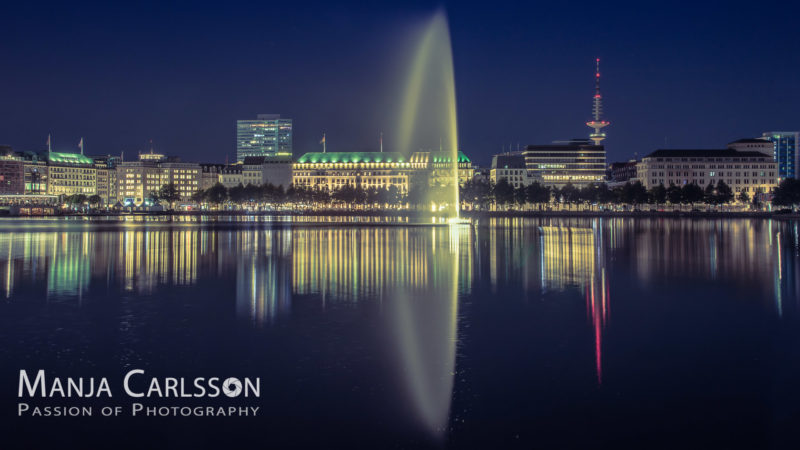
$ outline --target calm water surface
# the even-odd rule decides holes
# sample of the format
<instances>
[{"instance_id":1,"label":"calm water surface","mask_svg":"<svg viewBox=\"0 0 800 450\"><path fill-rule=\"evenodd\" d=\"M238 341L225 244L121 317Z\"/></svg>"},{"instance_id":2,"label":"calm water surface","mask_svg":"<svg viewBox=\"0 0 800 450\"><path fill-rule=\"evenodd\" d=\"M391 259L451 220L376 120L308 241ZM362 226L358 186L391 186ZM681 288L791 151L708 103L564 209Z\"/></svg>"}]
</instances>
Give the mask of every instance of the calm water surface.
<instances>
[{"instance_id":1,"label":"calm water surface","mask_svg":"<svg viewBox=\"0 0 800 450\"><path fill-rule=\"evenodd\" d=\"M76 435L87 448L142 444L142 448L234 447L283 448L287 446L397 448L793 448L800 442L800 317L798 313L798 226L793 222L762 220L614 219L502 219L481 221L476 227L418 226L394 219L385 225L368 218L352 226L317 219L302 222L214 221L195 223L1 220L0 227L0 427L30 448L56 444ZM45 369L52 375L108 377L116 394L112 404L127 404L118 380L133 367L154 376L261 377L261 397L244 403L262 408L256 418L16 418L18 371ZM107 405L109 399L61 399L52 405ZM205 405L209 400L159 399L150 404Z\"/></svg>"}]
</instances>

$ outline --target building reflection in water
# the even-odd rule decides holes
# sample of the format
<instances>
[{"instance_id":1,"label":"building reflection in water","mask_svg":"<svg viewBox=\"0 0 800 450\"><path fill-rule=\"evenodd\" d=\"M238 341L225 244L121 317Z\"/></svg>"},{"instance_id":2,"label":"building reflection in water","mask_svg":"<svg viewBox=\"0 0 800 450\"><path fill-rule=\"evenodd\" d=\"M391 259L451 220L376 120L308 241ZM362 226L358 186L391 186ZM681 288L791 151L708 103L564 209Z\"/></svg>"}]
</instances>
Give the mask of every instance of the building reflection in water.
<instances>
[{"instance_id":1,"label":"building reflection in water","mask_svg":"<svg viewBox=\"0 0 800 450\"><path fill-rule=\"evenodd\" d=\"M526 296L575 291L585 303L598 382L602 382L604 339L610 316L611 278L656 289L665 280L688 282L710 280L766 290L775 303L766 305L780 316L799 305L787 304L786 298L800 299L797 259L800 249L796 222L736 219L712 220L593 218L503 219L482 220L476 227L346 226L319 224L273 228L243 224L229 228L192 224L123 224L105 228L80 225L13 227L0 231L0 280L5 298L12 299L21 288L51 301L82 301L91 290L116 289L136 295L148 295L163 286L186 286L223 278L235 280L235 311L257 325L267 325L290 313L294 296L318 297L321 307L337 302L378 301L389 318L403 377L415 410L430 430L441 430L447 421L457 338L458 296L469 295L475 285L489 283L493 292L510 286Z\"/></svg>"},{"instance_id":2,"label":"building reflection in water","mask_svg":"<svg viewBox=\"0 0 800 450\"><path fill-rule=\"evenodd\" d=\"M231 238L235 240L236 268L236 309L240 317L249 318L257 325L271 324L279 316L287 314L291 311L291 266L290 262L292 241L290 233L271 230L266 230L261 232L237 233Z\"/></svg>"},{"instance_id":3,"label":"building reflection in water","mask_svg":"<svg viewBox=\"0 0 800 450\"><path fill-rule=\"evenodd\" d=\"M540 226L542 255L541 276L543 290L554 289L562 290L567 286L576 286L581 290L586 302L586 309L593 332L594 340L595 365L598 383L602 383L602 351L603 333L608 319L609 305L609 288L606 276L605 260L602 242L601 222L599 219L592 222L592 227L562 226Z\"/></svg>"}]
</instances>

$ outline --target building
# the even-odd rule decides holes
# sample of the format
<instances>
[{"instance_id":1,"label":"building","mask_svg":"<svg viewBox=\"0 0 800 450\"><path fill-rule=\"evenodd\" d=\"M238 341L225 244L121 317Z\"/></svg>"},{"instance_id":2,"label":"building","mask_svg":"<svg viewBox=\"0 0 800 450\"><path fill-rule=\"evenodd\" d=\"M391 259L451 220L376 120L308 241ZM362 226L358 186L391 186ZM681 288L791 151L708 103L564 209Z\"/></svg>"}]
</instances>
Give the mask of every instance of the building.
<instances>
[{"instance_id":1,"label":"building","mask_svg":"<svg viewBox=\"0 0 800 450\"><path fill-rule=\"evenodd\" d=\"M545 145L528 145L523 152L527 168L531 175L541 179L544 185L555 187L561 187L569 183L580 187L595 183L604 182L606 174L606 157L605 148L601 145L595 145L589 140L576 139L563 143L556 143Z\"/></svg>"},{"instance_id":2,"label":"building","mask_svg":"<svg viewBox=\"0 0 800 450\"><path fill-rule=\"evenodd\" d=\"M277 156L292 157L292 119L282 118L276 114L259 114L256 120L237 120L237 162L243 162L246 157Z\"/></svg>"},{"instance_id":3,"label":"building","mask_svg":"<svg viewBox=\"0 0 800 450\"><path fill-rule=\"evenodd\" d=\"M491 181L491 168L483 167L474 167L473 181L478 182L485 183Z\"/></svg>"},{"instance_id":4,"label":"building","mask_svg":"<svg viewBox=\"0 0 800 450\"><path fill-rule=\"evenodd\" d=\"M23 163L24 193L34 195L47 195L48 173L47 160L41 154L26 151L18 154L22 159Z\"/></svg>"},{"instance_id":5,"label":"building","mask_svg":"<svg viewBox=\"0 0 800 450\"><path fill-rule=\"evenodd\" d=\"M117 166L118 198L124 205L141 205L155 193L159 192L162 187L171 184L175 186L183 201L189 200L192 195L200 189L201 171L201 164L181 162L179 158L171 158L161 154L151 152L140 154L138 161L122 162Z\"/></svg>"},{"instance_id":6,"label":"building","mask_svg":"<svg viewBox=\"0 0 800 450\"><path fill-rule=\"evenodd\" d=\"M240 185L244 185L244 180L243 167L241 163L232 164L224 166L219 175L219 182L229 189Z\"/></svg>"},{"instance_id":7,"label":"building","mask_svg":"<svg viewBox=\"0 0 800 450\"><path fill-rule=\"evenodd\" d=\"M100 196L102 205L113 206L117 201L117 176L116 165L119 161L119 158L107 155L103 156L93 157L94 165L96 169L96 195Z\"/></svg>"},{"instance_id":8,"label":"building","mask_svg":"<svg viewBox=\"0 0 800 450\"><path fill-rule=\"evenodd\" d=\"M740 139L727 144L727 148L742 151L758 151L770 157L774 157L774 144L768 140L760 138L746 138L744 139Z\"/></svg>"},{"instance_id":9,"label":"building","mask_svg":"<svg viewBox=\"0 0 800 450\"><path fill-rule=\"evenodd\" d=\"M9 150L8 152L4 151L0 152L0 194L8 194L19 195L25 193L24 172L24 162L22 158Z\"/></svg>"},{"instance_id":10,"label":"building","mask_svg":"<svg viewBox=\"0 0 800 450\"><path fill-rule=\"evenodd\" d=\"M185 201L190 199L199 189L200 183L200 167L198 163L181 162L178 158L171 158L166 161L159 164L162 174L162 184L171 184L175 186L180 196L181 200Z\"/></svg>"},{"instance_id":11,"label":"building","mask_svg":"<svg viewBox=\"0 0 800 450\"><path fill-rule=\"evenodd\" d=\"M525 158L521 152L516 152L507 154L493 155L492 162L490 173L490 180L494 185L504 180L512 186L516 188L527 186L539 180L527 170Z\"/></svg>"},{"instance_id":12,"label":"building","mask_svg":"<svg viewBox=\"0 0 800 450\"><path fill-rule=\"evenodd\" d=\"M430 171L430 181L431 185L445 186L452 183L453 173L453 163L451 153L441 151L426 151L414 152L410 159L413 166ZM473 179L475 171L474 167L471 161L461 150L457 152L458 175L459 185L462 185L468 181Z\"/></svg>"},{"instance_id":13,"label":"building","mask_svg":"<svg viewBox=\"0 0 800 450\"><path fill-rule=\"evenodd\" d=\"M225 164L209 163L199 164L200 168L200 190L206 190L220 182L220 175L225 167Z\"/></svg>"},{"instance_id":14,"label":"building","mask_svg":"<svg viewBox=\"0 0 800 450\"><path fill-rule=\"evenodd\" d=\"M616 184L620 183L622 184L634 181L637 179L637 160L631 160L626 162L616 162L609 164L607 172L607 182Z\"/></svg>"},{"instance_id":15,"label":"building","mask_svg":"<svg viewBox=\"0 0 800 450\"><path fill-rule=\"evenodd\" d=\"M247 157L243 162L243 177L246 184L262 185L271 184L275 186L282 186L287 189L292 181L292 161L290 157L284 156L263 156L259 157Z\"/></svg>"},{"instance_id":16,"label":"building","mask_svg":"<svg viewBox=\"0 0 800 450\"><path fill-rule=\"evenodd\" d=\"M775 160L778 164L779 178L798 178L799 172L798 172L800 153L800 132L794 131L777 131L773 132L766 132L761 136L774 144L773 153Z\"/></svg>"},{"instance_id":17,"label":"building","mask_svg":"<svg viewBox=\"0 0 800 450\"><path fill-rule=\"evenodd\" d=\"M743 151L727 148L729 149L699 150L658 150L644 157L637 167L637 176L647 189L660 185L667 187L671 185L681 186L692 183L704 188L710 183L717 183L722 180L737 193L744 191L749 194L770 192L778 183L778 169L775 160L759 151Z\"/></svg>"},{"instance_id":18,"label":"building","mask_svg":"<svg viewBox=\"0 0 800 450\"><path fill-rule=\"evenodd\" d=\"M141 205L150 198L153 193L157 193L162 185L161 171L157 161L140 160L138 161L127 161L120 163L117 169L118 195L118 199L122 204L127 206L136 205Z\"/></svg>"},{"instance_id":19,"label":"building","mask_svg":"<svg viewBox=\"0 0 800 450\"><path fill-rule=\"evenodd\" d=\"M56 152L48 152L47 157L48 178L47 193L51 195L68 196L81 194L88 196L96 195L96 176L97 170L92 159L81 154Z\"/></svg>"},{"instance_id":20,"label":"building","mask_svg":"<svg viewBox=\"0 0 800 450\"><path fill-rule=\"evenodd\" d=\"M303 155L293 164L292 175L292 184L314 188L323 188L333 192L345 185L359 186L363 189L396 187L401 193L407 193L413 176L420 175L426 177L430 185L450 185L454 172L452 157L442 152L421 151L412 153L409 157L397 152L314 152ZM464 153L459 151L457 157L459 185L473 179L474 169L470 160Z\"/></svg>"},{"instance_id":21,"label":"building","mask_svg":"<svg viewBox=\"0 0 800 450\"><path fill-rule=\"evenodd\" d=\"M292 181L294 185L308 188L325 189L332 192L337 190L346 185L368 189L374 187L387 188L394 185L401 193L406 193L409 188L410 177L413 170L411 159L397 152L311 152L303 155L293 164ZM423 168L421 163L417 163L418 169Z\"/></svg>"}]
</instances>

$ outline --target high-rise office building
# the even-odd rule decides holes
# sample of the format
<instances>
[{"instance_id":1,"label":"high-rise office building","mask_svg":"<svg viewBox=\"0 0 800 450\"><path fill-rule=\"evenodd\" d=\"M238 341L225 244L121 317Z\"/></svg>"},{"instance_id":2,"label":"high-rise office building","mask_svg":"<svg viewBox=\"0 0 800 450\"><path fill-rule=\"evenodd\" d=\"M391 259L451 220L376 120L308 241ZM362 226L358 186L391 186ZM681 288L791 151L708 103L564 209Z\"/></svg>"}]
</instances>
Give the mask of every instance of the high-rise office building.
<instances>
[{"instance_id":1,"label":"high-rise office building","mask_svg":"<svg viewBox=\"0 0 800 450\"><path fill-rule=\"evenodd\" d=\"M763 138L770 141L774 144L774 156L775 160L778 164L778 171L780 179L787 178L798 178L798 158L800 158L800 132L794 131L777 131L773 132L763 132Z\"/></svg>"},{"instance_id":2,"label":"high-rise office building","mask_svg":"<svg viewBox=\"0 0 800 450\"><path fill-rule=\"evenodd\" d=\"M237 120L237 161L243 162L246 157L259 156L284 156L292 158L292 119L282 118L277 114L259 114L256 120Z\"/></svg>"}]
</instances>

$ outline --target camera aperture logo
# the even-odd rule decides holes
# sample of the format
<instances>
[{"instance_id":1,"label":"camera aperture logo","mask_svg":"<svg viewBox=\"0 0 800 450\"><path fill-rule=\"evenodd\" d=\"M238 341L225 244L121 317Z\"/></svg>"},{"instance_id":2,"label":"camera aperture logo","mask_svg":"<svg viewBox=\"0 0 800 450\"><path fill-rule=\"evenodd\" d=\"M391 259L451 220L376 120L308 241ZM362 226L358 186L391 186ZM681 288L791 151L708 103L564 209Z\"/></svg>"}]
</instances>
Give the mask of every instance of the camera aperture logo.
<instances>
[{"instance_id":1,"label":"camera aperture logo","mask_svg":"<svg viewBox=\"0 0 800 450\"><path fill-rule=\"evenodd\" d=\"M75 417L100 415L106 417L126 416L139 417L253 417L258 415L260 406L242 405L242 400L251 400L260 398L261 389L260 378L238 377L150 377L141 369L134 369L127 372L119 383L122 389L120 395L111 387L115 385L105 377L50 377L43 369L31 374L25 370L19 370L17 416L22 417ZM70 399L113 399L118 397L135 399L132 403L121 405L111 404L99 407L71 405ZM172 401L195 402L199 399L209 399L215 405L163 405L163 398ZM226 405L229 401L237 404ZM61 400L61 404L53 404Z\"/></svg>"}]
</instances>

